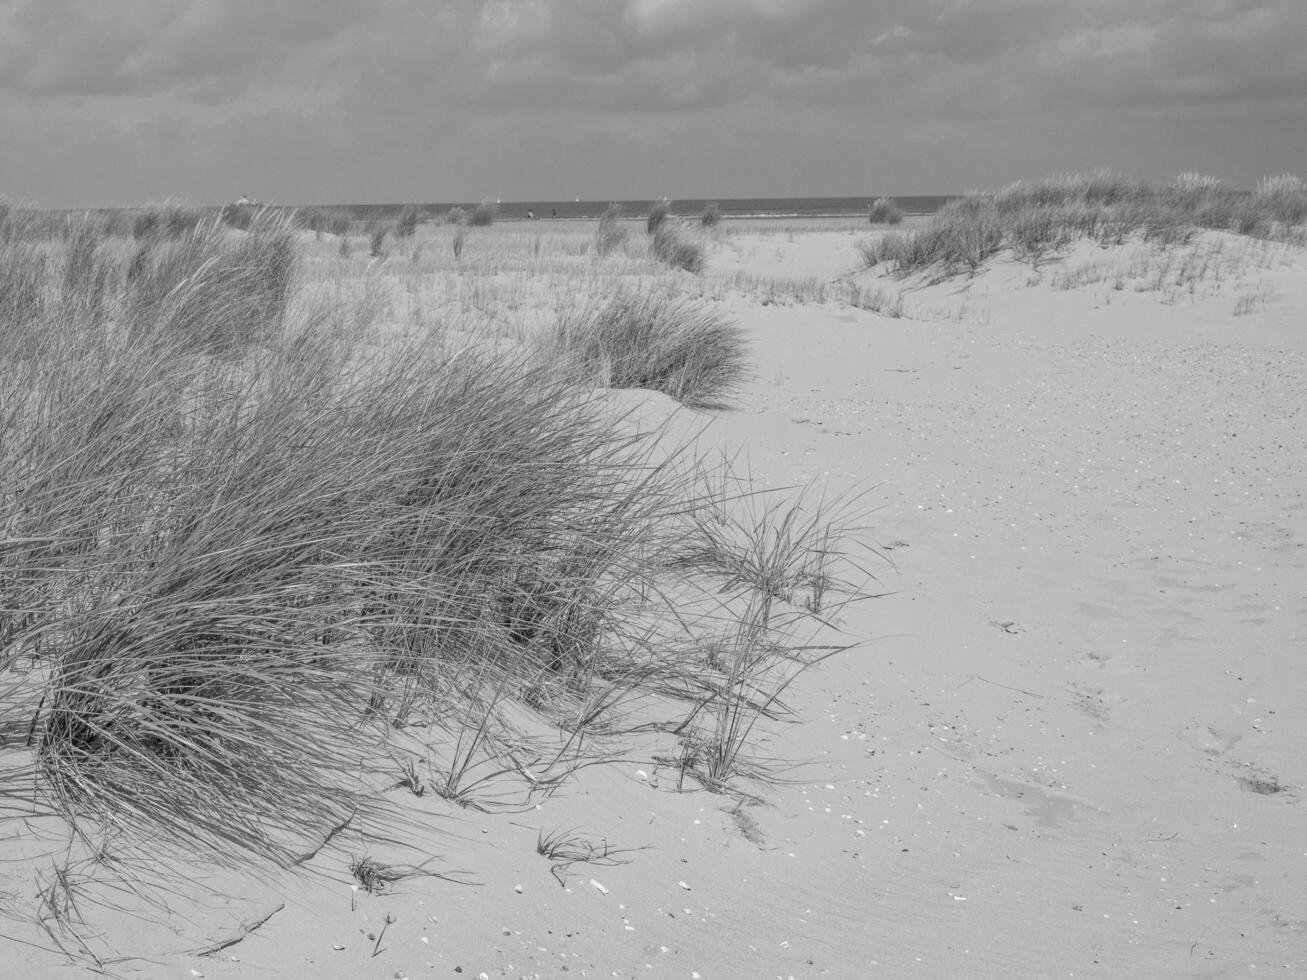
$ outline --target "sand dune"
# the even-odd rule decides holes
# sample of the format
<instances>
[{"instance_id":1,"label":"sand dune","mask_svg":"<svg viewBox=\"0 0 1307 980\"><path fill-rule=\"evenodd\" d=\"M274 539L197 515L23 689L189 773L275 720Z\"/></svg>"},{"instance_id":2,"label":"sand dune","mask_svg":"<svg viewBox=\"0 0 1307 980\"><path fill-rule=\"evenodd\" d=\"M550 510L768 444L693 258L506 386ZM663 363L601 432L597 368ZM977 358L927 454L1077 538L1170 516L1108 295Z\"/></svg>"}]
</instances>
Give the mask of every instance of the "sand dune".
<instances>
[{"instance_id":1,"label":"sand dune","mask_svg":"<svg viewBox=\"0 0 1307 980\"><path fill-rule=\"evenodd\" d=\"M904 283L859 271L854 236L843 230L795 232L792 241L744 232L714 250L710 273L730 274L765 256L769 275L844 282L901 296L903 317L888 317L836 301L762 305L754 294L728 293L723 302L755 344L756 378L737 411L688 416L657 396L615 395L653 424L704 426L699 445L743 448L761 484L827 483L833 493L861 487L869 514L860 538L875 597L846 608L820 642L857 644L797 680L789 695L802 724L767 724L761 751L782 760L775 785L744 783L736 796L680 785L674 768L646 758L590 768L549 800L519 812L480 813L395 791L423 832L403 845L344 832L308 864L309 877L208 881L231 897L216 907L190 907L184 880L168 903L191 911L190 942L101 908L87 911L87 935L105 934L134 958L106 967L126 977L335 977L1210 977L1307 973L1304 811L1307 667L1307 421L1306 259L1301 252L1207 232L1186 248L1209 261L1186 277L1180 259L1143 246L1081 250L1036 269L1002 258L973 278ZM351 886L347 862L362 854L462 880L416 874L375 895ZM74 968L30 946L11 945L6 976L72 976ZM561 829L591 862L539 856L537 839Z\"/></svg>"}]
</instances>

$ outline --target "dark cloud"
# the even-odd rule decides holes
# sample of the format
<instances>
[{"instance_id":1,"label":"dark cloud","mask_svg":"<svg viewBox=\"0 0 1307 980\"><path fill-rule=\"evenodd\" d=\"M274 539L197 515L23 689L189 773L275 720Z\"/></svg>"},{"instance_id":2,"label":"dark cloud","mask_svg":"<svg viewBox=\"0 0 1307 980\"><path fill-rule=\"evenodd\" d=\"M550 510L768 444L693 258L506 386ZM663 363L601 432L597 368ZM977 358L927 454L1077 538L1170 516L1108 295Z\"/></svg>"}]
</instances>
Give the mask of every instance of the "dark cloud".
<instances>
[{"instance_id":1,"label":"dark cloud","mask_svg":"<svg viewBox=\"0 0 1307 980\"><path fill-rule=\"evenodd\" d=\"M951 163L949 187L982 179L966 170L990 158L1011 177L1026 161L1055 160L1100 141L1136 169L1165 166L1166 148L1147 134L1163 119L1169 147L1212 145L1212 155L1244 168L1299 169L1307 138L1307 4L1300 0L431 0L12 0L0 3L0 122L10 134L37 133L47 146L82 145L93 131L99 153L128 162L142 145L178 164L193 146L197 171L242 166L257 152L270 174L333 163L358 169L320 186L364 185L389 152L388 177L415 182L436 163L454 180L554 181L547 166L525 174L519 149L530 134L532 158L554 167L612 167L627 179L660 179L674 170L669 147L696 147L683 166L719 169L736 180L851 180L861 167L881 161L916 179L945 172L907 159L968 137L978 150ZM17 169L43 188L60 168L37 168L40 152L16 153ZM1279 128L1261 141L1248 140L1248 120L1274 119ZM1239 146L1216 134L1221 125L1244 138ZM820 140L826 155L799 144Z\"/></svg>"}]
</instances>

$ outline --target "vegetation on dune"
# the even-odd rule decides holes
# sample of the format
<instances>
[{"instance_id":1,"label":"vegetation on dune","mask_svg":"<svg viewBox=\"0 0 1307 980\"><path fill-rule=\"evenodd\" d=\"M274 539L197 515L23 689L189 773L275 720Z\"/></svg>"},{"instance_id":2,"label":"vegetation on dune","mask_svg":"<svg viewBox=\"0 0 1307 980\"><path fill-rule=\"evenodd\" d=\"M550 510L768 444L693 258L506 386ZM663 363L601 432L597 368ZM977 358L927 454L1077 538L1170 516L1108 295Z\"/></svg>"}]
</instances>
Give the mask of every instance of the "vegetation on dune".
<instances>
[{"instance_id":1,"label":"vegetation on dune","mask_svg":"<svg viewBox=\"0 0 1307 980\"><path fill-rule=\"evenodd\" d=\"M353 218L348 210L341 208L313 208L297 210L296 217L297 223L302 227L320 237L324 233L343 236L349 233L353 224Z\"/></svg>"},{"instance_id":2,"label":"vegetation on dune","mask_svg":"<svg viewBox=\"0 0 1307 980\"><path fill-rule=\"evenodd\" d=\"M467 217L467 224L476 227L487 227L493 224L498 214L498 206L488 201L482 201L475 207Z\"/></svg>"},{"instance_id":3,"label":"vegetation on dune","mask_svg":"<svg viewBox=\"0 0 1307 980\"><path fill-rule=\"evenodd\" d=\"M667 220L660 223L649 241L650 253L658 260L670 266L696 274L702 273L706 261L703 243L686 227L678 220Z\"/></svg>"},{"instance_id":4,"label":"vegetation on dune","mask_svg":"<svg viewBox=\"0 0 1307 980\"><path fill-rule=\"evenodd\" d=\"M595 232L594 245L596 254L602 257L620 248L628 238L629 232L628 226L622 223L623 213L621 206L612 202L601 215Z\"/></svg>"},{"instance_id":5,"label":"vegetation on dune","mask_svg":"<svg viewBox=\"0 0 1307 980\"><path fill-rule=\"evenodd\" d=\"M415 234L418 223L422 216L422 210L415 205L405 205L401 210L400 214L396 221L394 231L396 238L411 238Z\"/></svg>"},{"instance_id":6,"label":"vegetation on dune","mask_svg":"<svg viewBox=\"0 0 1307 980\"><path fill-rule=\"evenodd\" d=\"M747 345L740 330L707 305L652 292L621 294L602 304L569 312L559 319L543 341L546 356L566 366L575 377L584 382L615 388L642 388L660 391L692 408L725 408L744 380L748 364Z\"/></svg>"},{"instance_id":7,"label":"vegetation on dune","mask_svg":"<svg viewBox=\"0 0 1307 980\"><path fill-rule=\"evenodd\" d=\"M904 213L896 201L892 198L882 196L874 200L869 207L869 220L871 224L879 224L898 225L904 220Z\"/></svg>"},{"instance_id":8,"label":"vegetation on dune","mask_svg":"<svg viewBox=\"0 0 1307 980\"><path fill-rule=\"evenodd\" d=\"M714 227L719 224L722 218L722 212L719 204L715 202L711 202L706 204L700 218L701 223L704 227L709 228Z\"/></svg>"},{"instance_id":9,"label":"vegetation on dune","mask_svg":"<svg viewBox=\"0 0 1307 980\"><path fill-rule=\"evenodd\" d=\"M1013 184L992 195L975 194L948 202L917 231L889 234L859 246L867 267L884 264L903 276L934 268L946 276L959 271L975 271L984 261L1005 248L1034 265L1081 239L1092 239L1104 246L1118 245L1135 236L1163 244L1186 242L1200 229L1224 230L1262 238L1300 237L1307 214L1307 183L1292 175L1266 179L1250 194L1229 190L1216 178L1186 172L1165 185L1154 185L1104 170Z\"/></svg>"},{"instance_id":10,"label":"vegetation on dune","mask_svg":"<svg viewBox=\"0 0 1307 980\"><path fill-rule=\"evenodd\" d=\"M201 209L182 202L170 200L161 204L148 204L137 210L132 222L132 236L139 240L155 237L181 237L195 230L205 218L205 212Z\"/></svg>"},{"instance_id":11,"label":"vegetation on dune","mask_svg":"<svg viewBox=\"0 0 1307 980\"><path fill-rule=\"evenodd\" d=\"M672 202L665 198L650 204L646 220L646 232L651 235L655 234L661 225L667 220L671 213Z\"/></svg>"},{"instance_id":12,"label":"vegetation on dune","mask_svg":"<svg viewBox=\"0 0 1307 980\"><path fill-rule=\"evenodd\" d=\"M114 837L124 853L172 853L240 863L255 856L293 867L343 825L378 814L389 788L431 789L459 806L492 807L509 782L521 800L552 791L576 770L615 751L595 739L637 730L662 740L681 777L718 790L740 775L765 775L751 759L757 718L785 716L781 695L794 673L826 653L801 647L797 628L849 596L838 565L842 525L826 501L763 493L619 423L595 383L652 386L694 406L724 405L743 380L748 351L741 334L710 307L644 291L566 316L538 347L458 340L440 326L410 342L372 347L362 329L374 301L331 305L297 301L298 247L289 216L269 215L236 232L215 212L185 229L160 219L137 239L111 236L97 219L69 225L55 247L19 239L0 246L0 699L10 720L0 796L66 819L73 834ZM399 739L423 738L427 764L396 767Z\"/></svg>"}]
</instances>

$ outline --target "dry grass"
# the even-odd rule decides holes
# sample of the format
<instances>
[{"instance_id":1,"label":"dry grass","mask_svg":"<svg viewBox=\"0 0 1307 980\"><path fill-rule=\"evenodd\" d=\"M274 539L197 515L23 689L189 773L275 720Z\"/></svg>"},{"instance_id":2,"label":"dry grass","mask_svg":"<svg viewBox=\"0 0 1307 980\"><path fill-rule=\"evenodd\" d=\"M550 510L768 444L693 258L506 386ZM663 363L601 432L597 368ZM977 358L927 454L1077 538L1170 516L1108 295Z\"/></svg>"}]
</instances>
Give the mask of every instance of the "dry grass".
<instances>
[{"instance_id":1,"label":"dry grass","mask_svg":"<svg viewBox=\"0 0 1307 980\"><path fill-rule=\"evenodd\" d=\"M652 255L665 264L697 275L703 272L706 260L704 246L685 225L675 220L663 220L657 227L650 240L650 251Z\"/></svg>"},{"instance_id":2,"label":"dry grass","mask_svg":"<svg viewBox=\"0 0 1307 980\"><path fill-rule=\"evenodd\" d=\"M640 388L661 391L691 408L722 408L728 406L744 379L748 361L746 343L739 329L706 304L674 299L654 291L617 296L603 304L579 309L560 318L543 340L544 359L563 366L567 373L582 381L612 388Z\"/></svg>"},{"instance_id":3,"label":"dry grass","mask_svg":"<svg viewBox=\"0 0 1307 980\"><path fill-rule=\"evenodd\" d=\"M750 713L775 714L793 626L822 606L800 568L791 598L767 598L765 617L747 596L773 586L741 579L738 563L672 560L686 527L713 528L732 503L677 451L614 425L609 404L590 390L599 374L666 390L692 405L724 404L742 382L747 350L739 333L709 306L676 297L682 278L641 257L613 256L601 275L581 247L593 232L480 231L458 263L441 243L466 228L425 226L393 244L382 273L270 215L239 232L207 218L183 233L129 239L92 220L71 228L55 247L19 241L5 246L0 392L0 696L25 733L21 764L0 774L0 794L34 795L83 835L94 828L161 855L296 865L308 838L377 813L394 782L359 774L390 772L397 733L427 733L431 779L408 778L462 806L490 806L510 781L528 797L553 790L578 768L609 756L591 736L625 731L627 703L653 704L669 729L733 706L724 744L747 745ZM586 310L540 342L523 344L455 315L500 314L510 302L532 311L559 294ZM805 555L836 551L837 527L817 521ZM726 634L756 647L728 664L712 656ZM706 774L716 787L741 770L733 754ZM606 308L585 303L618 284L637 286ZM693 616L678 605L692 577ZM798 619L769 612L792 599ZM524 738L521 718L548 722Z\"/></svg>"},{"instance_id":4,"label":"dry grass","mask_svg":"<svg viewBox=\"0 0 1307 980\"><path fill-rule=\"evenodd\" d=\"M1104 170L1013 184L992 195L972 195L949 202L918 230L864 242L860 248L867 267L883 265L898 275L910 275L933 269L945 277L961 271L974 272L989 258L1005 248L1036 268L1047 256L1063 253L1074 242L1090 238L1106 248L1141 239L1167 247L1186 244L1201 229L1225 230L1264 239L1301 240L1307 213L1307 184L1293 175L1264 179L1251 195L1229 190L1215 178L1187 172L1166 185L1154 185Z\"/></svg>"}]
</instances>

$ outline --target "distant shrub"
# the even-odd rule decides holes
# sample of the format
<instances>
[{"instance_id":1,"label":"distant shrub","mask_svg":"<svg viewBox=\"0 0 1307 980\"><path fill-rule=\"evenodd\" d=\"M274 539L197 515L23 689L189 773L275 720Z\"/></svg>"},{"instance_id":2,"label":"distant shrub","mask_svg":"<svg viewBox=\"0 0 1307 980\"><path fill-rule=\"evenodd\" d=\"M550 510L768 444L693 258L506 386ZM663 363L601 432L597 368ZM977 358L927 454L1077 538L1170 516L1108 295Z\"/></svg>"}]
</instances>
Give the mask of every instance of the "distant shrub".
<instances>
[{"instance_id":1,"label":"distant shrub","mask_svg":"<svg viewBox=\"0 0 1307 980\"><path fill-rule=\"evenodd\" d=\"M379 222L373 222L369 229L369 237L370 255L375 258L383 256L383 248L385 239L390 229L385 225Z\"/></svg>"},{"instance_id":2,"label":"distant shrub","mask_svg":"<svg viewBox=\"0 0 1307 980\"><path fill-rule=\"evenodd\" d=\"M691 234L683 225L676 221L664 221L658 227L650 241L650 253L661 262L699 275L705 267L705 254L703 244L695 238Z\"/></svg>"},{"instance_id":3,"label":"distant shrub","mask_svg":"<svg viewBox=\"0 0 1307 980\"><path fill-rule=\"evenodd\" d=\"M408 238L414 235L422 213L416 205L404 205L395 226L395 235L399 238Z\"/></svg>"},{"instance_id":4,"label":"distant shrub","mask_svg":"<svg viewBox=\"0 0 1307 980\"><path fill-rule=\"evenodd\" d=\"M902 223L905 214L894 199L882 196L874 200L869 207L869 222L873 224L881 224L896 225Z\"/></svg>"},{"instance_id":5,"label":"distant shrub","mask_svg":"<svg viewBox=\"0 0 1307 980\"><path fill-rule=\"evenodd\" d=\"M725 408L744 378L747 365L747 345L741 330L709 305L660 293L646 292L620 295L602 304L594 305L563 316L544 340L546 357L563 365L581 381L613 388L643 388L662 392L692 408Z\"/></svg>"},{"instance_id":6,"label":"distant shrub","mask_svg":"<svg viewBox=\"0 0 1307 980\"><path fill-rule=\"evenodd\" d=\"M446 223L455 225L466 224L468 221L468 212L463 208L455 206L450 209L445 218Z\"/></svg>"},{"instance_id":7,"label":"distant shrub","mask_svg":"<svg viewBox=\"0 0 1307 980\"><path fill-rule=\"evenodd\" d=\"M596 253L600 256L606 256L612 251L622 246L628 236L629 230L627 226L622 223L623 213L621 206L612 202L604 211L599 220L595 235L594 244Z\"/></svg>"},{"instance_id":8,"label":"distant shrub","mask_svg":"<svg viewBox=\"0 0 1307 980\"><path fill-rule=\"evenodd\" d=\"M710 202L705 207L701 215L701 224L705 227L714 227L721 221L722 217L721 209L719 204L715 202Z\"/></svg>"},{"instance_id":9,"label":"distant shrub","mask_svg":"<svg viewBox=\"0 0 1307 980\"><path fill-rule=\"evenodd\" d=\"M468 218L467 224L476 227L485 227L493 224L497 216L497 205L483 200L472 211Z\"/></svg>"},{"instance_id":10,"label":"distant shrub","mask_svg":"<svg viewBox=\"0 0 1307 980\"><path fill-rule=\"evenodd\" d=\"M452 249L456 261L460 259L466 243L468 235L468 230L466 225L461 223L456 225L452 238Z\"/></svg>"},{"instance_id":11,"label":"distant shrub","mask_svg":"<svg viewBox=\"0 0 1307 980\"><path fill-rule=\"evenodd\" d=\"M665 198L660 201L654 202L650 205L646 221L646 229L648 234L654 234L668 217L671 211L672 202Z\"/></svg>"}]
</instances>

